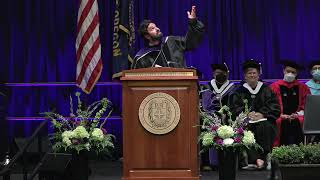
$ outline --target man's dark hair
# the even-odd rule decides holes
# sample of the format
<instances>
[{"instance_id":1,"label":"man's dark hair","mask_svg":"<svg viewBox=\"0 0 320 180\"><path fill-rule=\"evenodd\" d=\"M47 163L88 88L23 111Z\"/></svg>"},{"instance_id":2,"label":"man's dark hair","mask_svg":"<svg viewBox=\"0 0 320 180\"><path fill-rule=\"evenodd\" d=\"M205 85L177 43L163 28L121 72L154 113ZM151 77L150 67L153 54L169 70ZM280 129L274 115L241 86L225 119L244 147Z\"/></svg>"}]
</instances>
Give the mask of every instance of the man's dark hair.
<instances>
[{"instance_id":1,"label":"man's dark hair","mask_svg":"<svg viewBox=\"0 0 320 180\"><path fill-rule=\"evenodd\" d=\"M140 37L141 35L144 39L145 37L143 36L148 35L148 25L153 22L150 20L145 20L141 22L138 30Z\"/></svg>"}]
</instances>

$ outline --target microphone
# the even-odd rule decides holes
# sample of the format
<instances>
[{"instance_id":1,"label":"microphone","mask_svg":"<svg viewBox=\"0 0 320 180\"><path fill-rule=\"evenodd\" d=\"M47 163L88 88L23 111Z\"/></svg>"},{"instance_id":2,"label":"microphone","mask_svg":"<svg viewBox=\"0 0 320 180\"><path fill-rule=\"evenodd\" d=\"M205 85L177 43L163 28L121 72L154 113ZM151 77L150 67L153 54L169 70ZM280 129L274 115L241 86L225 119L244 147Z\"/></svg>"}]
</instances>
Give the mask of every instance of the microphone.
<instances>
[{"instance_id":1,"label":"microphone","mask_svg":"<svg viewBox=\"0 0 320 180\"><path fill-rule=\"evenodd\" d=\"M193 66L189 66L191 67L187 67L187 69L191 69L196 70L196 73L197 75L200 79L204 77L203 76L202 72L195 67Z\"/></svg>"},{"instance_id":2,"label":"microphone","mask_svg":"<svg viewBox=\"0 0 320 180\"><path fill-rule=\"evenodd\" d=\"M168 66L170 67L181 68L185 68L185 66L184 66L180 63L172 61L167 61Z\"/></svg>"}]
</instances>

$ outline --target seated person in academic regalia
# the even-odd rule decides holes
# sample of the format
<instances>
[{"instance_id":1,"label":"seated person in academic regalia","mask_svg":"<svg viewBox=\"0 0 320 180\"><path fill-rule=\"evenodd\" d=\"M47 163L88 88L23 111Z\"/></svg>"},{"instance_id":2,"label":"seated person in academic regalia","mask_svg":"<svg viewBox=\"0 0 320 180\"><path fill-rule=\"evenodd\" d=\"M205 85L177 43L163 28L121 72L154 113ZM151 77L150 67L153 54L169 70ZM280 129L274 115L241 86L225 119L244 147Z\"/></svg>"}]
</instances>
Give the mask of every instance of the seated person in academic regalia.
<instances>
[{"instance_id":1,"label":"seated person in academic regalia","mask_svg":"<svg viewBox=\"0 0 320 180\"><path fill-rule=\"evenodd\" d=\"M303 142L303 136L302 129L304 118L304 108L307 95L311 93L307 85L298 81L297 78L298 72L304 68L293 61L287 60L282 60L280 63L284 65L283 72L284 76L283 80L279 80L275 82L270 86L277 96L281 107L281 116L277 119L278 135L274 143L274 146L294 144L298 144Z\"/></svg>"},{"instance_id":2,"label":"seated person in academic regalia","mask_svg":"<svg viewBox=\"0 0 320 180\"><path fill-rule=\"evenodd\" d=\"M163 37L162 33L155 23L149 20L145 20L140 24L139 29L139 33L143 38L145 42L145 47L138 52L134 58L131 68L133 69L155 67L171 67L182 68L186 67L184 52L196 48L203 38L204 32L204 27L203 23L197 20L196 13L196 7L192 6L191 12L188 11L189 26L188 31L185 37L175 36L171 36Z\"/></svg>"},{"instance_id":3,"label":"seated person in academic regalia","mask_svg":"<svg viewBox=\"0 0 320 180\"><path fill-rule=\"evenodd\" d=\"M211 66L213 73L213 79L210 81L205 85L202 91L202 108L206 111L211 112L215 112L219 110L224 105L228 105L229 94L236 88L235 84L229 81L229 70L226 64L212 64Z\"/></svg>"},{"instance_id":4,"label":"seated person in academic regalia","mask_svg":"<svg viewBox=\"0 0 320 180\"><path fill-rule=\"evenodd\" d=\"M243 112L245 107L243 100L247 99L250 110L249 116L252 120L250 124L248 125L248 129L254 133L257 144L258 144L262 147L263 151L256 151L254 150L248 151L248 163L255 164L258 169L263 169L266 165L267 156L271 151L273 142L277 132L276 125L276 120L280 115L280 106L277 98L273 91L265 84L259 80L261 71L261 67L259 63L253 60L247 60L243 65L244 76L245 80L241 86L239 86L229 98L229 106L234 116L236 116Z\"/></svg>"},{"instance_id":5,"label":"seated person in academic regalia","mask_svg":"<svg viewBox=\"0 0 320 180\"><path fill-rule=\"evenodd\" d=\"M316 61L314 61L309 65L309 69L312 76L312 79L307 82L306 84L309 88L311 92L312 95L320 95L320 60Z\"/></svg>"},{"instance_id":6,"label":"seated person in academic regalia","mask_svg":"<svg viewBox=\"0 0 320 180\"><path fill-rule=\"evenodd\" d=\"M208 112L210 112L218 114L217 111L219 111L222 106L227 105L228 105L228 101L230 93L235 89L236 85L228 80L229 76L229 70L226 64L225 63L223 64L212 64L211 66L213 73L213 79L207 84L203 86L201 96L202 96L201 105L202 109ZM208 170L210 166L214 167L218 166L217 152L212 148L208 152L204 152L202 155L202 166L204 170ZM208 155L209 152L209 157Z\"/></svg>"}]
</instances>

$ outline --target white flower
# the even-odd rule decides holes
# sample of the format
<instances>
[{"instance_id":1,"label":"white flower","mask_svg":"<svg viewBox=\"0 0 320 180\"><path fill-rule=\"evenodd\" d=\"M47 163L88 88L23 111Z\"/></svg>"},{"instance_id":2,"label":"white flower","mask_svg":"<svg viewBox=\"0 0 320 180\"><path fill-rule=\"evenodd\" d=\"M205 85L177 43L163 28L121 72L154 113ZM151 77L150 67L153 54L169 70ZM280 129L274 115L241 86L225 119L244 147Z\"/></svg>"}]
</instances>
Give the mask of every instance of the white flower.
<instances>
[{"instance_id":1,"label":"white flower","mask_svg":"<svg viewBox=\"0 0 320 180\"><path fill-rule=\"evenodd\" d=\"M226 125L222 125L224 126L219 127L217 131L219 137L221 137L223 139L229 138L233 136L234 136L235 133L232 127Z\"/></svg>"},{"instance_id":2,"label":"white flower","mask_svg":"<svg viewBox=\"0 0 320 180\"><path fill-rule=\"evenodd\" d=\"M73 129L74 137L79 138L89 138L89 134L86 129L82 126L78 126L74 131Z\"/></svg>"},{"instance_id":3,"label":"white flower","mask_svg":"<svg viewBox=\"0 0 320 180\"><path fill-rule=\"evenodd\" d=\"M95 139L102 141L104 137L104 135L101 129L97 128L93 128L95 129L93 130L91 136Z\"/></svg>"},{"instance_id":4,"label":"white flower","mask_svg":"<svg viewBox=\"0 0 320 180\"><path fill-rule=\"evenodd\" d=\"M250 131L244 131L244 136L242 140L243 144L248 145L254 144L256 142L255 139L254 134Z\"/></svg>"},{"instance_id":5,"label":"white flower","mask_svg":"<svg viewBox=\"0 0 320 180\"><path fill-rule=\"evenodd\" d=\"M62 142L68 146L72 145L71 144L71 140L69 138L65 137L62 139Z\"/></svg>"},{"instance_id":6,"label":"white flower","mask_svg":"<svg viewBox=\"0 0 320 180\"><path fill-rule=\"evenodd\" d=\"M84 144L86 149L89 150L90 150L90 146L91 147L89 143L85 143L87 144Z\"/></svg>"},{"instance_id":7,"label":"white flower","mask_svg":"<svg viewBox=\"0 0 320 180\"><path fill-rule=\"evenodd\" d=\"M202 142L203 146L209 146L213 144L214 140L213 141L214 137L212 133L205 133L203 136Z\"/></svg>"},{"instance_id":8,"label":"white flower","mask_svg":"<svg viewBox=\"0 0 320 180\"><path fill-rule=\"evenodd\" d=\"M74 133L71 131L64 131L62 134L62 138L66 138L70 139L70 138L74 137Z\"/></svg>"},{"instance_id":9,"label":"white flower","mask_svg":"<svg viewBox=\"0 0 320 180\"><path fill-rule=\"evenodd\" d=\"M226 145L230 145L234 143L234 140L231 138L227 138L223 140L223 144Z\"/></svg>"}]
</instances>

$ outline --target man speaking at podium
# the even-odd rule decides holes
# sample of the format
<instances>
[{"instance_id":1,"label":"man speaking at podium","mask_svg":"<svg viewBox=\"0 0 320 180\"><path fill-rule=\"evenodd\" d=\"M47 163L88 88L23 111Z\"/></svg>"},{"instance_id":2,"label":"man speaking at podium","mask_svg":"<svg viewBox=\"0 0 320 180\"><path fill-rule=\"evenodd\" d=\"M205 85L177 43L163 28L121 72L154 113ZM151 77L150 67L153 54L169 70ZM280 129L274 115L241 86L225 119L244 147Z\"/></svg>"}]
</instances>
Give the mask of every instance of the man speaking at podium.
<instances>
[{"instance_id":1,"label":"man speaking at podium","mask_svg":"<svg viewBox=\"0 0 320 180\"><path fill-rule=\"evenodd\" d=\"M152 67L171 67L182 68L186 67L184 53L186 51L194 49L201 41L204 34L204 27L203 23L197 20L196 13L196 7L192 6L191 12L187 11L189 21L189 25L187 33L185 37L177 36L171 36L163 37L163 35L159 28L150 20L145 20L140 24L139 29L139 33L144 39L145 43L145 47L138 52L134 58L131 69L145 68Z\"/></svg>"}]
</instances>

